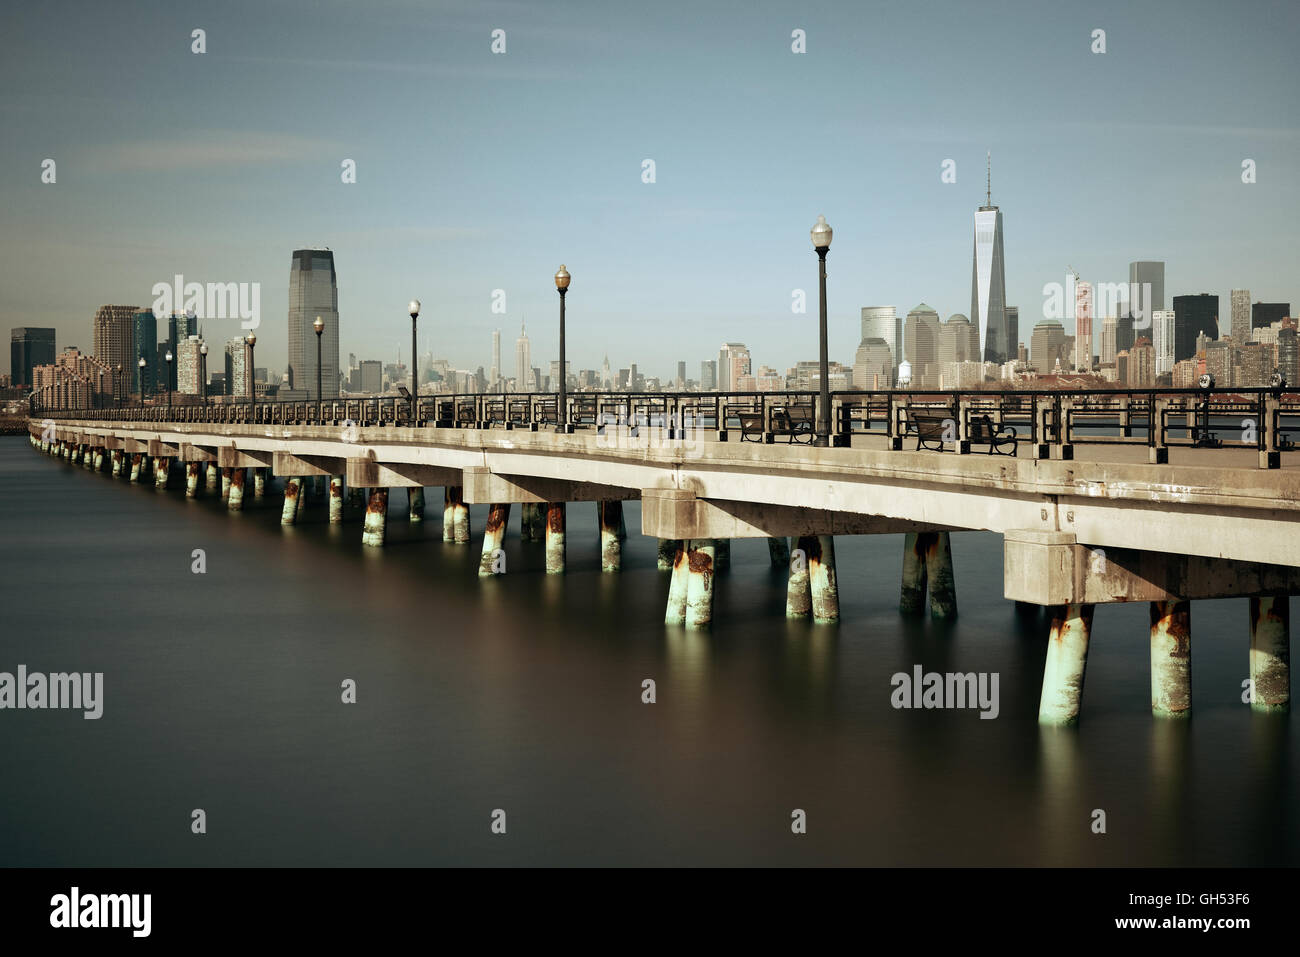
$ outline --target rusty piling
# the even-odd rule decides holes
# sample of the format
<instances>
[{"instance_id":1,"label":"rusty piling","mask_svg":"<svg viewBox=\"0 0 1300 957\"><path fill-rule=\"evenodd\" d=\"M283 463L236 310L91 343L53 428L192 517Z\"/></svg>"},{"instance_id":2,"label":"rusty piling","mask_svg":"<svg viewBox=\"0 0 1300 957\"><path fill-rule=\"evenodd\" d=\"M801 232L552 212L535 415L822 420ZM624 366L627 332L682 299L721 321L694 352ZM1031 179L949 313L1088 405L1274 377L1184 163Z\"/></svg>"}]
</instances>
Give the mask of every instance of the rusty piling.
<instances>
[{"instance_id":1,"label":"rusty piling","mask_svg":"<svg viewBox=\"0 0 1300 957\"><path fill-rule=\"evenodd\" d=\"M210 462L205 465L206 476L205 479L205 490L209 493L216 493L219 487L219 470L215 462Z\"/></svg>"},{"instance_id":2,"label":"rusty piling","mask_svg":"<svg viewBox=\"0 0 1300 957\"><path fill-rule=\"evenodd\" d=\"M242 511L244 498L244 491L246 480L246 468L236 468L231 470L227 495L227 502L228 510L233 512Z\"/></svg>"},{"instance_id":3,"label":"rusty piling","mask_svg":"<svg viewBox=\"0 0 1300 957\"><path fill-rule=\"evenodd\" d=\"M258 467L253 469L254 494L253 496L255 501L259 501L263 499L265 495L266 477L266 469Z\"/></svg>"},{"instance_id":4,"label":"rusty piling","mask_svg":"<svg viewBox=\"0 0 1300 957\"><path fill-rule=\"evenodd\" d=\"M188 462L186 465L186 498L196 498L198 490L200 462Z\"/></svg>"},{"instance_id":5,"label":"rusty piling","mask_svg":"<svg viewBox=\"0 0 1300 957\"><path fill-rule=\"evenodd\" d=\"M546 510L545 541L545 566L547 574L563 574L566 569L566 503L547 503Z\"/></svg>"},{"instance_id":6,"label":"rusty piling","mask_svg":"<svg viewBox=\"0 0 1300 957\"><path fill-rule=\"evenodd\" d=\"M619 530L623 523L623 513L622 502L618 500L597 501L600 535L602 572L616 572L621 570L621 554L622 544L619 534Z\"/></svg>"},{"instance_id":7,"label":"rusty piling","mask_svg":"<svg viewBox=\"0 0 1300 957\"><path fill-rule=\"evenodd\" d=\"M1252 694L1251 705L1253 710L1260 712L1289 712L1289 596L1285 594L1250 597L1250 615L1251 637L1249 659Z\"/></svg>"},{"instance_id":8,"label":"rusty piling","mask_svg":"<svg viewBox=\"0 0 1300 957\"><path fill-rule=\"evenodd\" d=\"M1162 717L1191 717L1190 602L1174 600L1150 602L1151 697L1153 714Z\"/></svg>"},{"instance_id":9,"label":"rusty piling","mask_svg":"<svg viewBox=\"0 0 1300 957\"><path fill-rule=\"evenodd\" d=\"M344 520L344 475L330 475L329 480L329 498L328 519L330 524L342 524Z\"/></svg>"},{"instance_id":10,"label":"rusty piling","mask_svg":"<svg viewBox=\"0 0 1300 957\"><path fill-rule=\"evenodd\" d=\"M813 620L818 623L831 623L839 620L839 609L836 562L833 536L819 536L811 540L816 543L816 551L808 553L808 574Z\"/></svg>"},{"instance_id":11,"label":"rusty piling","mask_svg":"<svg viewBox=\"0 0 1300 957\"><path fill-rule=\"evenodd\" d=\"M687 553L688 577L685 626L689 629L709 628L712 620L715 572L714 566L715 546L713 539L689 540Z\"/></svg>"},{"instance_id":12,"label":"rusty piling","mask_svg":"<svg viewBox=\"0 0 1300 957\"><path fill-rule=\"evenodd\" d=\"M423 523L425 515L425 491L423 487L409 487L407 491L408 495L408 518L411 523Z\"/></svg>"},{"instance_id":13,"label":"rusty piling","mask_svg":"<svg viewBox=\"0 0 1300 957\"><path fill-rule=\"evenodd\" d=\"M388 488L373 488L370 495L364 520L362 541L364 546L377 547L382 547L385 541L388 500Z\"/></svg>"},{"instance_id":14,"label":"rusty piling","mask_svg":"<svg viewBox=\"0 0 1300 957\"><path fill-rule=\"evenodd\" d=\"M113 449L111 455L111 473L113 477L120 477L123 470L123 453L121 449Z\"/></svg>"},{"instance_id":15,"label":"rusty piling","mask_svg":"<svg viewBox=\"0 0 1300 957\"><path fill-rule=\"evenodd\" d=\"M301 485L302 481L300 477L293 476L286 478L284 488L284 499L281 518L281 525L290 526L295 525L299 509L299 500L302 492Z\"/></svg>"},{"instance_id":16,"label":"rusty piling","mask_svg":"<svg viewBox=\"0 0 1300 957\"><path fill-rule=\"evenodd\" d=\"M1095 606L1090 604L1073 604L1050 608L1052 618L1040 700L1039 724L1066 726L1077 724L1083 690L1089 641Z\"/></svg>"},{"instance_id":17,"label":"rusty piling","mask_svg":"<svg viewBox=\"0 0 1300 957\"><path fill-rule=\"evenodd\" d=\"M166 457L155 457L155 487L159 489L165 489L167 484L170 460Z\"/></svg>"},{"instance_id":18,"label":"rusty piling","mask_svg":"<svg viewBox=\"0 0 1300 957\"><path fill-rule=\"evenodd\" d=\"M687 543L681 540L661 540L661 548L664 541L674 544L674 549L665 619L665 624L676 625L685 625L689 584L689 571Z\"/></svg>"},{"instance_id":19,"label":"rusty piling","mask_svg":"<svg viewBox=\"0 0 1300 957\"><path fill-rule=\"evenodd\" d=\"M681 540L665 539L658 539L657 568L661 571L669 571L674 569L676 557L681 549Z\"/></svg>"},{"instance_id":20,"label":"rusty piling","mask_svg":"<svg viewBox=\"0 0 1300 957\"><path fill-rule=\"evenodd\" d=\"M503 545L510 512L510 503L490 504L485 525L482 550L478 576L485 577L506 573L506 566Z\"/></svg>"},{"instance_id":21,"label":"rusty piling","mask_svg":"<svg viewBox=\"0 0 1300 957\"><path fill-rule=\"evenodd\" d=\"M809 553L818 549L816 536L804 536L793 540L795 546L791 551L787 589L786 618L802 619L810 617L812 609L809 580Z\"/></svg>"},{"instance_id":22,"label":"rusty piling","mask_svg":"<svg viewBox=\"0 0 1300 957\"><path fill-rule=\"evenodd\" d=\"M129 477L129 481L133 483L137 483L141 481L141 477L143 454L137 453L132 455L131 460L131 467Z\"/></svg>"}]
</instances>

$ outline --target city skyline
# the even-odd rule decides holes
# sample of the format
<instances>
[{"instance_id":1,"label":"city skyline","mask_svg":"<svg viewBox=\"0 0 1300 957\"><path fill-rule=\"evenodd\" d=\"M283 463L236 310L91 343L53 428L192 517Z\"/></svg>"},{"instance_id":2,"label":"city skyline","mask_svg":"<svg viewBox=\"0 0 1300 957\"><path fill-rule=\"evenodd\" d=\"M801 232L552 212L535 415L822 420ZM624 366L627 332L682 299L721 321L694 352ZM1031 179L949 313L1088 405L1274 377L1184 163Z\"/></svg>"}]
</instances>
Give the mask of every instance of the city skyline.
<instances>
[{"instance_id":1,"label":"city skyline","mask_svg":"<svg viewBox=\"0 0 1300 957\"><path fill-rule=\"evenodd\" d=\"M1286 243L1300 185L1279 173L1298 139L1287 97L1286 29L1300 14L1276 7L1277 28L1245 42L1230 29L1234 16L1204 4L1136 10L1104 4L1087 19L1060 23L1027 4L978 18L958 5L938 5L959 28L937 35L889 10L769 11L695 30L645 27L624 11L594 11L579 30L550 27L544 12L511 6L457 13L433 26L427 15L390 3L378 22L330 5L318 25L291 4L269 11L238 5L211 12L206 53L190 53L190 23L172 10L126 30L93 4L79 7L96 47L20 10L3 15L22 48L3 66L13 131L0 152L13 174L0 187L15 229L0 306L12 327L56 327L60 345L89 346L87 320L102 302L150 303L152 285L179 273L203 281L261 283L260 361L286 366L284 251L326 244L348 264L339 299L341 352L384 353L404 337L406 299L422 298L421 344L461 365L484 364L488 335L531 312L540 360L553 360L557 305L549 278L562 258L574 272L569 314L572 367L599 368L604 353L629 355L667 379L689 335L703 357L714 343L743 339L757 356L816 349L815 312L791 313L793 290L816 296L816 265L805 231L820 212L837 231L828 262L831 353L848 358L859 344L859 309L873 303L934 303L942 316L966 311L970 210L984 198L984 153L998 153L999 204L1013 224L1006 239L1007 297L1020 310L1021 342L1040 319L1043 284L1062 281L1067 262L1095 282L1122 281L1126 263L1151 258L1168 262L1168 290L1229 296L1244 287L1259 301L1297 301ZM1010 120L970 119L959 54L978 44L1016 56L1020 65L992 80ZM724 116L682 94L694 85L725 94L737 79L758 84L774 114L803 117L788 127L740 111ZM877 90L864 83L864 54L884 68L923 43L935 53L934 75ZM312 118L282 115L284 103L239 96L271 85L290 98L331 88ZM134 49L176 78L161 90L150 72L101 70L106 52ZM432 133L404 122L417 103L434 127L457 137L464 149L449 159ZM710 57L708 71L684 77L662 65L664 44L686 57ZM121 204L136 201L184 230L120 217ZM1163 105L1157 116L1129 116L1135 91ZM552 130L537 118L559 98L570 118ZM507 55L489 52L489 30L501 26L511 38ZM432 67L419 43L443 37L447 53ZM237 323L204 322L213 342L237 335ZM629 111L628 71L651 96ZM828 78L811 110L803 98L812 75ZM1108 29L1108 52L1090 52L1093 25ZM1113 150L1116 137L1152 143L1151 150ZM791 53L790 30L807 31L807 53ZM708 143L680 136L682 125L712 131ZM44 158L58 161L56 183L40 182ZM1258 163L1257 183L1241 182L1243 159ZM1218 67L1228 52L1249 50L1240 67ZM829 138L833 150L811 163L816 138ZM448 94L429 105L422 93L436 81ZM1208 211L1216 223L1211 239L1195 226ZM355 162L356 183L341 182L340 165ZM360 121L351 105L385 103ZM492 312L496 289L506 293L505 313ZM643 182L643 160L654 160L654 182ZM954 163L955 182L942 181L945 161Z\"/></svg>"}]
</instances>

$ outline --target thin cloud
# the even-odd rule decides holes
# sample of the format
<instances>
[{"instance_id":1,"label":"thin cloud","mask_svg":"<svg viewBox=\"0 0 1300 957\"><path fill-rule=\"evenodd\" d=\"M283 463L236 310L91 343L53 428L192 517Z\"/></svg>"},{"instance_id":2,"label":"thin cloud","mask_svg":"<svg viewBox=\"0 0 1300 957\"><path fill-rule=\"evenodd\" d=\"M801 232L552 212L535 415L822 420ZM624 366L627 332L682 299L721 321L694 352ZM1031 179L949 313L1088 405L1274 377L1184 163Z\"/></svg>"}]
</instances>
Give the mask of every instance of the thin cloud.
<instances>
[{"instance_id":1,"label":"thin cloud","mask_svg":"<svg viewBox=\"0 0 1300 957\"><path fill-rule=\"evenodd\" d=\"M333 142L288 134L253 131L204 131L200 133L181 134L165 140L137 141L94 148L88 154L86 166L109 172L159 172L266 165L303 161L338 153L341 147Z\"/></svg>"}]
</instances>

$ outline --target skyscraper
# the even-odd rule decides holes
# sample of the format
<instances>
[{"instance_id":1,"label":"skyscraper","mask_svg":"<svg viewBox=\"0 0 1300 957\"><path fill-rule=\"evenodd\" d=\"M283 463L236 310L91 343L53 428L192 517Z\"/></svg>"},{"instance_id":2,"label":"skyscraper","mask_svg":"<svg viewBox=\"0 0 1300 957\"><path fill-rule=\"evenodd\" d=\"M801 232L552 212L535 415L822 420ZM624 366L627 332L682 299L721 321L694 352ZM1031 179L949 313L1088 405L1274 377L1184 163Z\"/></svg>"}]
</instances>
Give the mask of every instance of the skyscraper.
<instances>
[{"instance_id":1,"label":"skyscraper","mask_svg":"<svg viewBox=\"0 0 1300 957\"><path fill-rule=\"evenodd\" d=\"M1235 346L1239 348L1250 341L1251 321L1251 309L1250 290L1232 289L1230 295L1230 320L1229 331Z\"/></svg>"},{"instance_id":2,"label":"skyscraper","mask_svg":"<svg viewBox=\"0 0 1300 957\"><path fill-rule=\"evenodd\" d=\"M750 355L746 346L742 343L724 343L719 352L717 370L718 390L723 392L732 391L737 391L737 379L742 375L748 375L750 371Z\"/></svg>"},{"instance_id":3,"label":"skyscraper","mask_svg":"<svg viewBox=\"0 0 1300 957\"><path fill-rule=\"evenodd\" d=\"M109 369L114 370L120 365L124 371L120 381L114 384L115 397L124 398L129 383L134 382L134 377L127 377L126 370L138 367L139 354L134 341L134 315L139 310L137 306L103 305L97 310L93 322L94 357ZM152 361L152 352L147 358Z\"/></svg>"},{"instance_id":4,"label":"skyscraper","mask_svg":"<svg viewBox=\"0 0 1300 957\"><path fill-rule=\"evenodd\" d=\"M1278 370L1288 383L1293 385L1300 381L1300 354L1297 349L1297 329L1293 326L1285 326L1278 332Z\"/></svg>"},{"instance_id":5,"label":"skyscraper","mask_svg":"<svg viewBox=\"0 0 1300 957\"><path fill-rule=\"evenodd\" d=\"M701 376L700 387L701 391L714 391L717 387L717 364L716 360L701 360Z\"/></svg>"},{"instance_id":6,"label":"skyscraper","mask_svg":"<svg viewBox=\"0 0 1300 957\"><path fill-rule=\"evenodd\" d=\"M1006 306L1008 336L1007 341L1008 361L1018 356L1019 337L1018 307Z\"/></svg>"},{"instance_id":7,"label":"skyscraper","mask_svg":"<svg viewBox=\"0 0 1300 957\"><path fill-rule=\"evenodd\" d=\"M907 314L904 331L904 359L910 363L910 381L913 388L937 387L939 370L938 360L940 325L937 311L924 303L920 303Z\"/></svg>"},{"instance_id":8,"label":"skyscraper","mask_svg":"<svg viewBox=\"0 0 1300 957\"><path fill-rule=\"evenodd\" d=\"M176 357L178 392L183 394L202 395L206 388L203 373L203 360L200 351L204 341L196 335L179 342Z\"/></svg>"},{"instance_id":9,"label":"skyscraper","mask_svg":"<svg viewBox=\"0 0 1300 957\"><path fill-rule=\"evenodd\" d=\"M524 393L532 391L532 372L530 342L526 334L524 321L521 321L521 332L516 342L516 377L515 392Z\"/></svg>"},{"instance_id":10,"label":"skyscraper","mask_svg":"<svg viewBox=\"0 0 1300 957\"><path fill-rule=\"evenodd\" d=\"M1087 373L1092 371L1093 359L1092 320L1092 286L1090 282L1081 281L1076 283L1075 294L1075 334L1076 352L1074 364L1079 371Z\"/></svg>"},{"instance_id":11,"label":"skyscraper","mask_svg":"<svg viewBox=\"0 0 1300 957\"><path fill-rule=\"evenodd\" d=\"M224 394L234 397L250 397L252 393L252 375L248 360L248 345L243 336L229 339L225 347L225 369Z\"/></svg>"},{"instance_id":12,"label":"skyscraper","mask_svg":"<svg viewBox=\"0 0 1300 957\"><path fill-rule=\"evenodd\" d=\"M1258 302L1251 305L1251 324L1252 328L1266 327L1291 315L1291 303L1270 303Z\"/></svg>"},{"instance_id":13,"label":"skyscraper","mask_svg":"<svg viewBox=\"0 0 1300 957\"><path fill-rule=\"evenodd\" d=\"M976 329L967 316L955 314L940 326L938 339L936 360L941 366L948 363L974 361L980 361L979 345Z\"/></svg>"},{"instance_id":14,"label":"skyscraper","mask_svg":"<svg viewBox=\"0 0 1300 957\"><path fill-rule=\"evenodd\" d=\"M1129 315L1133 320L1133 326L1138 330L1149 330L1154 310L1165 310L1164 272L1166 264L1162 261L1136 261L1129 264L1129 301L1127 311L1120 315ZM1121 336L1119 349L1130 349L1134 344L1133 339L1125 342Z\"/></svg>"},{"instance_id":15,"label":"skyscraper","mask_svg":"<svg viewBox=\"0 0 1300 957\"><path fill-rule=\"evenodd\" d=\"M1156 310L1153 314L1153 336L1155 375L1159 375L1172 372L1175 359L1175 341L1176 313L1171 310Z\"/></svg>"},{"instance_id":16,"label":"skyscraper","mask_svg":"<svg viewBox=\"0 0 1300 957\"><path fill-rule=\"evenodd\" d=\"M339 384L339 322L336 274L333 253L327 249L303 249L293 251L289 284L288 349L290 388L296 391L305 391L309 399L338 397ZM317 315L324 321L324 330L320 342L321 362L321 395L317 395L317 344L313 324Z\"/></svg>"},{"instance_id":17,"label":"skyscraper","mask_svg":"<svg viewBox=\"0 0 1300 957\"><path fill-rule=\"evenodd\" d=\"M1174 356L1176 362L1191 358L1197 354L1196 341L1198 336L1203 333L1211 340L1219 339L1219 296L1204 293L1197 295L1174 296L1173 301L1175 315Z\"/></svg>"},{"instance_id":18,"label":"skyscraper","mask_svg":"<svg viewBox=\"0 0 1300 957\"><path fill-rule=\"evenodd\" d=\"M144 397L154 395L165 387L161 380L166 375L165 371L159 376L157 322L152 310L143 310L135 313L133 317L133 336L137 355L129 367L132 374L132 391ZM144 358L148 361L142 369L139 365L138 358Z\"/></svg>"},{"instance_id":19,"label":"skyscraper","mask_svg":"<svg viewBox=\"0 0 1300 957\"><path fill-rule=\"evenodd\" d=\"M500 377L501 361L501 343L500 330L493 330L492 337L492 360L490 376L490 385L493 390L497 388Z\"/></svg>"},{"instance_id":20,"label":"skyscraper","mask_svg":"<svg viewBox=\"0 0 1300 957\"><path fill-rule=\"evenodd\" d=\"M1063 325L1057 320L1045 320L1035 325L1031 338L1030 361L1037 372L1044 375L1053 373L1067 341Z\"/></svg>"},{"instance_id":21,"label":"skyscraper","mask_svg":"<svg viewBox=\"0 0 1300 957\"><path fill-rule=\"evenodd\" d=\"M55 328L24 327L11 328L11 374L14 385L31 388L34 384L32 370L35 366L53 364L56 357Z\"/></svg>"},{"instance_id":22,"label":"skyscraper","mask_svg":"<svg viewBox=\"0 0 1300 957\"><path fill-rule=\"evenodd\" d=\"M1000 208L991 204L991 155L986 191L986 204L976 211L974 225L971 321L978 331L981 353L984 360L1000 364L1007 361L1009 352L1014 357L1014 344L1009 345L1005 298L1005 276L1003 256L1003 222ZM917 370L914 363L913 372L914 378Z\"/></svg>"},{"instance_id":23,"label":"skyscraper","mask_svg":"<svg viewBox=\"0 0 1300 957\"><path fill-rule=\"evenodd\" d=\"M1115 361L1118 350L1116 343L1117 324L1118 320L1115 316L1108 316L1103 321L1101 337L1100 357L1102 365L1112 365Z\"/></svg>"},{"instance_id":24,"label":"skyscraper","mask_svg":"<svg viewBox=\"0 0 1300 957\"><path fill-rule=\"evenodd\" d=\"M861 308L861 340L876 338L882 339L890 348L894 372L903 358L903 325L896 313L896 306L867 306Z\"/></svg>"}]
</instances>

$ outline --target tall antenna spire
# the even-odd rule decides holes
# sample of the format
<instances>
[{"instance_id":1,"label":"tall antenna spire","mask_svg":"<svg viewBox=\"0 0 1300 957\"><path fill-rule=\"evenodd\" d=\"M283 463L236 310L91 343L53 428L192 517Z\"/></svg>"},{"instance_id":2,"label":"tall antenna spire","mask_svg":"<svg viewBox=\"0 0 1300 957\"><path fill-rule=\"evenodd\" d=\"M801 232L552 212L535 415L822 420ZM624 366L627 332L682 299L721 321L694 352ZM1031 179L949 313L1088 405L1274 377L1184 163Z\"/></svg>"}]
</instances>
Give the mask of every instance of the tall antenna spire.
<instances>
[{"instance_id":1,"label":"tall antenna spire","mask_svg":"<svg viewBox=\"0 0 1300 957\"><path fill-rule=\"evenodd\" d=\"M991 151L988 151L986 158L987 165L986 182L986 206L991 206Z\"/></svg>"}]
</instances>

